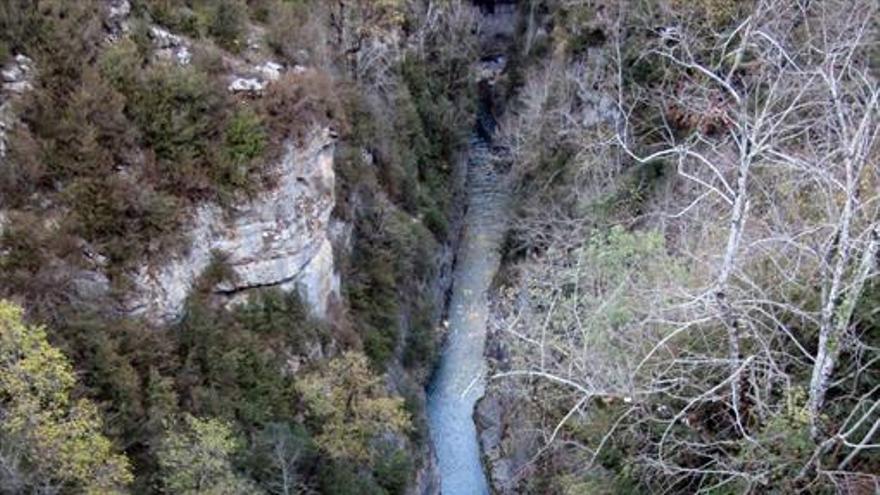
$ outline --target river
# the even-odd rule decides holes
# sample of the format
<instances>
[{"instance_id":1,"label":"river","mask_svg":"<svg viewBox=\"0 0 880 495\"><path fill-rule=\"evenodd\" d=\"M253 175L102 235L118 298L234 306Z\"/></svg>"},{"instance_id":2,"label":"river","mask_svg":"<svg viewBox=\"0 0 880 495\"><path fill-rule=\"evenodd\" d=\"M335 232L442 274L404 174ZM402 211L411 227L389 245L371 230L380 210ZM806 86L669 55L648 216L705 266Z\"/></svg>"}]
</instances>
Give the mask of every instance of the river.
<instances>
[{"instance_id":1,"label":"river","mask_svg":"<svg viewBox=\"0 0 880 495\"><path fill-rule=\"evenodd\" d=\"M490 159L491 137L495 124L488 111L484 110L470 142L466 187L468 206L464 219L464 228L455 267L448 317L449 331L439 364L428 392L428 416L431 436L437 456L442 495L481 495L489 493L473 416L475 405L485 391L486 367L484 352L487 330L488 306L488 291L500 263L500 251L507 225L506 216L509 200L501 179L495 171Z\"/></svg>"}]
</instances>

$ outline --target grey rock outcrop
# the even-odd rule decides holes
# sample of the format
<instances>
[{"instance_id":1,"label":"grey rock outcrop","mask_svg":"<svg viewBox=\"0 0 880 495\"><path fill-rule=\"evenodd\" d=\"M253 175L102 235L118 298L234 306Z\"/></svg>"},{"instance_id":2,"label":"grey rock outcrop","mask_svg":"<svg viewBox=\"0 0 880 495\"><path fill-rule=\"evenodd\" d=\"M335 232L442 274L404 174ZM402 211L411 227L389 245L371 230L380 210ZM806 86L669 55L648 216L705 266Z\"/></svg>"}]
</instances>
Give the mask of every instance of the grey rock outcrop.
<instances>
[{"instance_id":1,"label":"grey rock outcrop","mask_svg":"<svg viewBox=\"0 0 880 495\"><path fill-rule=\"evenodd\" d=\"M173 61L180 65L188 65L192 59L192 53L190 49L189 42L181 36L172 33L158 26L151 26L149 30L149 35L156 49L155 58Z\"/></svg>"},{"instance_id":2,"label":"grey rock outcrop","mask_svg":"<svg viewBox=\"0 0 880 495\"><path fill-rule=\"evenodd\" d=\"M7 93L20 94L32 87L31 82L33 71L33 62L29 57L19 54L14 56L10 62L0 70L0 77L2 77L2 90Z\"/></svg>"},{"instance_id":3,"label":"grey rock outcrop","mask_svg":"<svg viewBox=\"0 0 880 495\"><path fill-rule=\"evenodd\" d=\"M22 54L17 54L5 65L0 70L0 159L5 157L7 149L7 134L15 124L17 117L12 110L11 100L32 88L32 82L35 75L34 64L30 58Z\"/></svg>"},{"instance_id":4,"label":"grey rock outcrop","mask_svg":"<svg viewBox=\"0 0 880 495\"><path fill-rule=\"evenodd\" d=\"M258 65L245 67L250 74L246 75L234 75L230 76L230 82L227 88L231 93L260 97L271 82L279 80L285 72L285 66L270 60Z\"/></svg>"},{"instance_id":5,"label":"grey rock outcrop","mask_svg":"<svg viewBox=\"0 0 880 495\"><path fill-rule=\"evenodd\" d=\"M186 298L200 275L211 262L215 252L222 252L236 276L234 282L226 282L215 288L217 295L237 300L245 290L266 287L279 287L285 290L297 290L317 317L326 317L328 306L339 295L339 278L335 271L333 253L330 238L331 214L335 204L335 177L333 168L334 140L331 131L324 129L312 135L302 146L288 145L277 171L277 185L249 202L236 206L231 213L212 203L198 207L188 228L189 250L169 260L141 267L134 278L134 288L124 307L127 313L144 316L155 322L171 322L181 314Z\"/></svg>"},{"instance_id":6,"label":"grey rock outcrop","mask_svg":"<svg viewBox=\"0 0 880 495\"><path fill-rule=\"evenodd\" d=\"M229 83L228 90L232 93L236 94L243 93L257 95L261 95L268 83L256 77L236 77Z\"/></svg>"},{"instance_id":7,"label":"grey rock outcrop","mask_svg":"<svg viewBox=\"0 0 880 495\"><path fill-rule=\"evenodd\" d=\"M107 31L107 39L112 42L117 40L126 34L130 31L130 25L129 20L131 13L132 7L129 0L108 0L106 3L106 8L105 27Z\"/></svg>"}]
</instances>

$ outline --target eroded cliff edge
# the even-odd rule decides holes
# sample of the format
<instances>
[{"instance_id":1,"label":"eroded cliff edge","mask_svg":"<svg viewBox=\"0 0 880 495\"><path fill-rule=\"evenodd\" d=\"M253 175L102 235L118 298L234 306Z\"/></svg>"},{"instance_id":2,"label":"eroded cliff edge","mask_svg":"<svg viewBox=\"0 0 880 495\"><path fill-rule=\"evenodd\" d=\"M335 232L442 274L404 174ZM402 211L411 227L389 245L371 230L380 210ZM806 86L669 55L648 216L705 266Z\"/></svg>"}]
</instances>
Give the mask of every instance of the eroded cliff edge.
<instances>
[{"instance_id":1,"label":"eroded cliff edge","mask_svg":"<svg viewBox=\"0 0 880 495\"><path fill-rule=\"evenodd\" d=\"M313 131L301 145L287 144L280 162L273 167L274 187L251 200L225 210L214 204L201 205L196 208L186 229L189 247L184 253L138 268L131 296L124 302L125 311L134 315L142 315L156 321L168 322L180 315L187 297L200 276L217 255L234 272L232 277L213 288L216 295L236 299L249 289L277 287L283 290L297 290L316 316L325 319L329 306L339 297L340 281L335 268L331 239L332 213L335 206L335 174L334 170L335 136L328 128Z\"/></svg>"}]
</instances>

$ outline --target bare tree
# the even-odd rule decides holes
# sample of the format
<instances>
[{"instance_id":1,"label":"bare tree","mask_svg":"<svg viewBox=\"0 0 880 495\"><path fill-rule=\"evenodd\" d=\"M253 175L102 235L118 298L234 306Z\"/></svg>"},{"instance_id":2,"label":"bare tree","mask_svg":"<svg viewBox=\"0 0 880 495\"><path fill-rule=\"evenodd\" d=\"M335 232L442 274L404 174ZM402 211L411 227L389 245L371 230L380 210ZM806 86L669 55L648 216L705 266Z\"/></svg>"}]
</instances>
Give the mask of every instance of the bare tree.
<instances>
[{"instance_id":1,"label":"bare tree","mask_svg":"<svg viewBox=\"0 0 880 495\"><path fill-rule=\"evenodd\" d=\"M788 488L822 479L835 485L868 474L857 470L859 456L879 446L871 440L879 429L877 389L864 391L859 378L876 365L877 349L858 341L853 316L867 285L876 277L880 212L878 81L870 69L870 48L877 38L875 2L798 2L759 0L720 28L688 24L686 16L670 15L662 27L626 16L625 2L611 51L618 70L616 80L597 85L570 60L555 60L528 79L520 112L508 122L506 142L534 197L576 198L544 215L526 210L518 232L535 255L519 265L518 283L499 304L499 323L511 348L513 369L500 375L548 382L569 391L569 402L545 437L549 444L564 435L567 421L589 421L596 398L621 404L619 420L596 445L585 445L591 461L615 433L623 429L644 439L638 463L666 488L708 491L725 485L751 489L777 482ZM663 170L662 184L629 215L610 214L630 227L631 234L608 233L602 225L609 219L581 207L600 198L615 197L640 166ZM556 143L570 149L569 166L545 177L547 135L555 130ZM605 128L584 116L601 106L602 95L616 95L617 111L603 121L618 126L611 142ZM627 53L622 36L626 22L655 33L637 53ZM823 427L828 393L833 389L853 410ZM807 455L783 443L809 430L816 449ZM653 80L639 81L624 66L652 66ZM662 11L675 14L680 5L658 1ZM843 354L866 356L847 360L846 369L836 373Z\"/></svg>"}]
</instances>

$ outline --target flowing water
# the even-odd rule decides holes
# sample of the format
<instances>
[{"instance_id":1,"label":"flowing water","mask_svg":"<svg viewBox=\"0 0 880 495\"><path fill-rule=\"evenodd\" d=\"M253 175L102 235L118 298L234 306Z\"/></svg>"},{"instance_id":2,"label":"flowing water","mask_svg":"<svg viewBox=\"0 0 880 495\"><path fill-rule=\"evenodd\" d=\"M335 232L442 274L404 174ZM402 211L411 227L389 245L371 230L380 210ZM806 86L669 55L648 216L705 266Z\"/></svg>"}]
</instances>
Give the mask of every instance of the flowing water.
<instances>
[{"instance_id":1,"label":"flowing water","mask_svg":"<svg viewBox=\"0 0 880 495\"><path fill-rule=\"evenodd\" d=\"M490 158L490 142L495 120L484 110L470 143L467 176L467 195L468 207L464 220L464 229L456 261L448 319L449 331L438 368L428 392L428 415L431 434L437 457L443 495L481 495L490 493L483 468L475 424L473 418L475 404L484 393L486 366L483 354L486 340L488 309L487 292L500 263L500 248L506 228L506 210L508 202L501 179L493 168Z\"/></svg>"}]
</instances>

